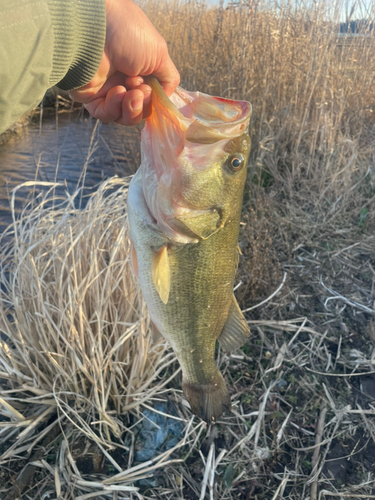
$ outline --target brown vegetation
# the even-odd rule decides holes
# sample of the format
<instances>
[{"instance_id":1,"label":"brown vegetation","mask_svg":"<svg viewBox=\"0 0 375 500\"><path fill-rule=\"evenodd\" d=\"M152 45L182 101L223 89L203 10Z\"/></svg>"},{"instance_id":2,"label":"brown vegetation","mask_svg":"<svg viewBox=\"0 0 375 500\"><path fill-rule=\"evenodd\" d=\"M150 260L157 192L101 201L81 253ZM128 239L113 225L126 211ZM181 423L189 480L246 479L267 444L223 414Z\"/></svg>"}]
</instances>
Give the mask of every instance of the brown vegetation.
<instances>
[{"instance_id":1,"label":"brown vegetation","mask_svg":"<svg viewBox=\"0 0 375 500\"><path fill-rule=\"evenodd\" d=\"M375 32L341 43L336 36L338 17L344 6L340 2L282 3L246 0L216 7L193 1L145 2L140 3L165 38L186 88L253 102L251 133L253 144L240 238L241 256L237 292L253 333L246 345L232 356L218 352L218 363L229 385L234 410L211 429L194 419L184 405L174 357L164 344L152 344L149 323L138 288L129 271L124 203L128 183L117 178L105 182L82 211L71 197L55 199L53 189L13 226L14 244L4 248L1 255L0 364L1 391L0 436L0 476L4 493L16 479L13 470L20 471L41 441L47 449L43 459L35 458L38 474L30 485L29 498L40 498L47 492L62 499L146 499L150 498L244 500L375 498L374 346L375 284L375 147ZM134 425L148 407L166 399L177 403L173 418L186 426L178 445L141 464L133 461L140 437ZM57 425L62 432L48 444L43 439ZM83 457L92 464L88 471L81 464Z\"/></svg>"}]
</instances>

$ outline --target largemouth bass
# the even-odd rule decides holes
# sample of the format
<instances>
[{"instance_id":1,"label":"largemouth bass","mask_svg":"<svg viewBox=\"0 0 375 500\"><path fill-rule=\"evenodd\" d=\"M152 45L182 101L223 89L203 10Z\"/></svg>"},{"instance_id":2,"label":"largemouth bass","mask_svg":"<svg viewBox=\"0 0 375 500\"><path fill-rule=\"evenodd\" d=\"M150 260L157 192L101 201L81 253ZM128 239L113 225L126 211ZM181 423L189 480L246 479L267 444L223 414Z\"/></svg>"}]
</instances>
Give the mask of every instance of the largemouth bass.
<instances>
[{"instance_id":1,"label":"largemouth bass","mask_svg":"<svg viewBox=\"0 0 375 500\"><path fill-rule=\"evenodd\" d=\"M183 391L194 413L210 424L231 407L230 397L224 380L215 363L214 356L217 339L225 351L234 351L244 343L250 332L233 293L233 287L238 261L238 236L244 186L251 142L248 132L251 109L250 103L219 98L197 92L193 93L178 87L169 100L157 80L151 77L147 82L152 86L152 110L141 135L141 166L131 181L128 194L128 213L132 246L133 269L137 276L154 326L171 344L182 367L183 377Z\"/></svg>"}]
</instances>

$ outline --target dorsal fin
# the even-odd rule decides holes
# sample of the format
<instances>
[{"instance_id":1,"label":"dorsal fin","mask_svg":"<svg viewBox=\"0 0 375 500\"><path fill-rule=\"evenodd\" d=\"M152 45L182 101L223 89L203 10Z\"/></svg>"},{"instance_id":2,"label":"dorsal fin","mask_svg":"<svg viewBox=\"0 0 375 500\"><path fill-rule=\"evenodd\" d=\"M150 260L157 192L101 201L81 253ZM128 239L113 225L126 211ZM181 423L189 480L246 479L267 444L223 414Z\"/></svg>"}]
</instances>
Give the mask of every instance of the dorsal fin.
<instances>
[{"instance_id":1,"label":"dorsal fin","mask_svg":"<svg viewBox=\"0 0 375 500\"><path fill-rule=\"evenodd\" d=\"M234 351L243 345L250 334L250 329L239 307L235 297L233 294L232 301L227 320L219 337L218 340L223 350L227 352L232 352Z\"/></svg>"}]
</instances>

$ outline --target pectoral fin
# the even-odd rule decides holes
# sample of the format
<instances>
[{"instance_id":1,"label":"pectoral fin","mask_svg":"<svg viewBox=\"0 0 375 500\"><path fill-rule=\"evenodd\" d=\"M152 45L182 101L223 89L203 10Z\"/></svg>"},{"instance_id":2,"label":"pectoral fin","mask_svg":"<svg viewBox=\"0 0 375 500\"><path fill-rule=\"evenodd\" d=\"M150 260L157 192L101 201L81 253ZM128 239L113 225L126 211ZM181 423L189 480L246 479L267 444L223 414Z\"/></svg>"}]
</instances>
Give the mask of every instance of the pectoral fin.
<instances>
[{"instance_id":1,"label":"pectoral fin","mask_svg":"<svg viewBox=\"0 0 375 500\"><path fill-rule=\"evenodd\" d=\"M152 278L157 291L158 291L160 297L164 304L167 304L169 296L170 288L170 269L169 264L167 247L163 246L161 249L153 253L152 264Z\"/></svg>"},{"instance_id":2,"label":"pectoral fin","mask_svg":"<svg viewBox=\"0 0 375 500\"><path fill-rule=\"evenodd\" d=\"M196 216L191 216L191 214L177 216L176 219L182 223L193 233L202 239L206 239L216 232L221 227L220 224L221 218L219 213L215 210L209 210Z\"/></svg>"},{"instance_id":3,"label":"pectoral fin","mask_svg":"<svg viewBox=\"0 0 375 500\"><path fill-rule=\"evenodd\" d=\"M227 320L218 339L219 342L224 351L228 352L232 352L234 351L243 345L250 334L250 330L234 296L233 294L232 301Z\"/></svg>"}]
</instances>

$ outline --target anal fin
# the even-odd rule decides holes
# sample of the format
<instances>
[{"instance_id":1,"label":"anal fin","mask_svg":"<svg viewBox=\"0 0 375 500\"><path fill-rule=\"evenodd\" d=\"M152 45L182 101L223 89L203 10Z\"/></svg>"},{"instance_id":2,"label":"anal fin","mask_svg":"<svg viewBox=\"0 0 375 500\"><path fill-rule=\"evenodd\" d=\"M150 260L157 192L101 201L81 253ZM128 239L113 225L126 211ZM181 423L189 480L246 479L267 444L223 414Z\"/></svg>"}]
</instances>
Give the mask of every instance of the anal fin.
<instances>
[{"instance_id":1,"label":"anal fin","mask_svg":"<svg viewBox=\"0 0 375 500\"><path fill-rule=\"evenodd\" d=\"M250 329L239 307L235 297L233 294L232 301L227 320L219 337L218 340L223 350L227 352L232 352L234 351L243 345L250 334Z\"/></svg>"},{"instance_id":2,"label":"anal fin","mask_svg":"<svg viewBox=\"0 0 375 500\"><path fill-rule=\"evenodd\" d=\"M152 278L157 291L163 303L167 304L169 296L170 286L170 268L169 263L167 246L162 246L160 250L153 252L152 263Z\"/></svg>"}]
</instances>

